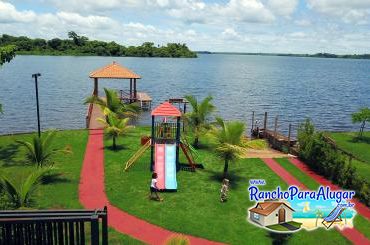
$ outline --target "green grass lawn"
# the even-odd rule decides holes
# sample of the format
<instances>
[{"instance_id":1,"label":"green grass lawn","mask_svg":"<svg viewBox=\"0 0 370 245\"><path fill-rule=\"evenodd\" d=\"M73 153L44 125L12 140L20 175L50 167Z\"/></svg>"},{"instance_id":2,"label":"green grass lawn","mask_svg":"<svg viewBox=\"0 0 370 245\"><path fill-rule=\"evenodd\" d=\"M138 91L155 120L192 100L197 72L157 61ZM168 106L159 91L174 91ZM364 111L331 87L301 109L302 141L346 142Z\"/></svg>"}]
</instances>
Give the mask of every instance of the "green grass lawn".
<instances>
[{"instance_id":1,"label":"green grass lawn","mask_svg":"<svg viewBox=\"0 0 370 245\"><path fill-rule=\"evenodd\" d=\"M73 154L67 155L59 155L54 158L55 164L56 172L60 174L53 177L51 182L41 185L37 191L33 208L40 209L82 208L78 198L78 187L82 163L84 158L85 148L88 136L87 130L73 130L71 131L58 131L53 142L54 148L64 148L67 144L72 148ZM31 139L32 134L20 134L11 136L0 136L0 168L1 172L10 176L14 180L19 181L30 173L36 167L28 165L25 161L25 149L18 145L14 140L27 140ZM141 244L141 243L110 229L109 234L110 242L114 244Z\"/></svg>"},{"instance_id":2,"label":"green grass lawn","mask_svg":"<svg viewBox=\"0 0 370 245\"><path fill-rule=\"evenodd\" d=\"M314 180L307 175L289 161L288 159L284 158L276 158L275 160L285 169L311 190L316 190L318 189L320 185ZM370 221L360 215L356 215L354 219L354 226L369 239L370 239Z\"/></svg>"},{"instance_id":3,"label":"green grass lawn","mask_svg":"<svg viewBox=\"0 0 370 245\"><path fill-rule=\"evenodd\" d=\"M205 170L198 170L194 173L182 171L178 172L178 191L174 193L161 193L164 202L148 201L149 187L151 176L149 169L150 149L141 158L128 172L123 172L125 162L140 148L140 135L150 135L150 128L136 128L133 132L117 141L122 148L118 151L112 151L110 147L113 142L109 139L105 139L105 159L106 189L110 202L116 206L138 217L171 230L232 244L246 244L252 242L256 244L269 244L280 241L284 236L271 233L247 222L247 210L255 204L250 202L247 190L249 179L266 179L266 186L261 186L261 189L274 189L278 186L287 187L285 183L259 159L245 159L230 165L231 181L231 189L229 193L229 201L225 203L220 203L219 198L221 183L222 162L208 149L199 150L199 157L197 161L205 166ZM335 230L326 231L322 228L311 232L301 231L289 236L289 244L311 244L319 242L330 244L345 244L349 242ZM184 157L181 153L181 162L186 162Z\"/></svg>"},{"instance_id":4,"label":"green grass lawn","mask_svg":"<svg viewBox=\"0 0 370 245\"><path fill-rule=\"evenodd\" d=\"M353 166L355 166L358 174L364 178L368 180L370 179L370 132L364 132L363 138L359 140L356 138L358 134L357 132L328 132L327 135L334 140L339 147L344 150L353 154L357 159L353 159L352 162Z\"/></svg>"},{"instance_id":5,"label":"green grass lawn","mask_svg":"<svg viewBox=\"0 0 370 245\"><path fill-rule=\"evenodd\" d=\"M357 134L359 133L355 132L338 132L340 133L334 132L328 132L327 135L333 139L340 148L351 153L357 157L358 159L367 163L370 164L370 131L366 132L364 132L363 139L361 140L356 140Z\"/></svg>"}]
</instances>

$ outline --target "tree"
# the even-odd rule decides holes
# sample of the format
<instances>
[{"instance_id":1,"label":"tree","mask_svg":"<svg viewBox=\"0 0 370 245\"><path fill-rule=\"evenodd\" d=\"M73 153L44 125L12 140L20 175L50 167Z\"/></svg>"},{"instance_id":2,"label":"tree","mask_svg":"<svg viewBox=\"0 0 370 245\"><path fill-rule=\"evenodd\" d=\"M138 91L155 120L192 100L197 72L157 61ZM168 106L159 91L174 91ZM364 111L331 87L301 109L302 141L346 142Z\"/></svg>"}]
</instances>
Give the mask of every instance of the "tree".
<instances>
[{"instance_id":1,"label":"tree","mask_svg":"<svg viewBox=\"0 0 370 245\"><path fill-rule=\"evenodd\" d=\"M68 37L71 39L73 39L74 44L78 46L82 46L85 45L88 40L88 38L86 37L77 35L76 32L72 31L71 31L69 32L68 33Z\"/></svg>"},{"instance_id":2,"label":"tree","mask_svg":"<svg viewBox=\"0 0 370 245\"><path fill-rule=\"evenodd\" d=\"M125 134L133 127L129 125L128 124L130 119L128 118L119 118L115 113L111 112L109 112L106 116L105 118L98 118L98 121L102 123L103 124L108 136L112 138L113 142L112 146L115 151L117 149L116 138L120 136Z\"/></svg>"},{"instance_id":3,"label":"tree","mask_svg":"<svg viewBox=\"0 0 370 245\"><path fill-rule=\"evenodd\" d=\"M13 208L30 207L32 203L33 195L38 186L42 183L43 179L49 174L52 169L51 167L47 167L49 168L38 169L27 176L25 180L18 184L4 175L0 175L0 187L6 195L9 201L15 207Z\"/></svg>"},{"instance_id":4,"label":"tree","mask_svg":"<svg viewBox=\"0 0 370 245\"><path fill-rule=\"evenodd\" d=\"M16 46L14 45L9 45L1 47L0 48L0 66L4 64L5 62L9 62L14 58L15 54Z\"/></svg>"},{"instance_id":5,"label":"tree","mask_svg":"<svg viewBox=\"0 0 370 245\"><path fill-rule=\"evenodd\" d=\"M185 114L185 119L189 127L193 130L194 134L194 142L193 144L195 148L199 148L199 139L202 133L208 129L209 129L209 123L208 121L211 114L215 109L215 107L211 102L213 98L210 96L206 97L203 101L199 102L198 101L194 96L190 95L184 97L188 100L192 108L192 111Z\"/></svg>"},{"instance_id":6,"label":"tree","mask_svg":"<svg viewBox=\"0 0 370 245\"><path fill-rule=\"evenodd\" d=\"M6 45L8 46L0 47L0 66L1 66L6 62L10 62L13 58L15 56L15 52L16 46L12 45ZM4 112L3 111L2 108L2 104L0 104L0 113Z\"/></svg>"},{"instance_id":7,"label":"tree","mask_svg":"<svg viewBox=\"0 0 370 245\"><path fill-rule=\"evenodd\" d=\"M370 120L370 108L366 107L363 107L365 108L361 108L358 112L352 114L352 122L355 123L361 123L361 124L359 132L359 135L360 139L363 135L363 133L365 126L366 122L369 122Z\"/></svg>"},{"instance_id":8,"label":"tree","mask_svg":"<svg viewBox=\"0 0 370 245\"><path fill-rule=\"evenodd\" d=\"M52 49L57 50L58 50L58 49L61 45L62 44L62 40L58 38L53 38L55 39L52 39L47 42L48 46L50 46Z\"/></svg>"},{"instance_id":9,"label":"tree","mask_svg":"<svg viewBox=\"0 0 370 245\"><path fill-rule=\"evenodd\" d=\"M105 94L105 98L102 98L98 96L94 96L94 95L89 97L85 99L85 104L87 104L91 103L99 105L103 111L106 115L112 112L118 115L118 117L123 118L127 117L132 118L137 116L140 110L140 107L136 104L135 103L131 104L123 104L120 100L116 91L110 89L104 88Z\"/></svg>"},{"instance_id":10,"label":"tree","mask_svg":"<svg viewBox=\"0 0 370 245\"><path fill-rule=\"evenodd\" d=\"M63 149L51 149L52 143L56 132L49 132L46 136L38 137L37 135L33 136L32 141L30 142L17 140L16 142L25 147L27 151L26 157L29 163L35 164L39 167L42 167L46 165L53 165L52 158L54 155L62 153L65 154L72 153L68 146Z\"/></svg>"},{"instance_id":11,"label":"tree","mask_svg":"<svg viewBox=\"0 0 370 245\"><path fill-rule=\"evenodd\" d=\"M236 121L226 122L220 118L216 118L216 128L215 126L209 131L209 135L211 139L215 145L215 150L218 156L224 160L224 168L223 173L224 179L227 175L229 166L229 162L234 161L241 158L246 156L247 150L249 148L262 148L265 146L264 141L259 140L249 141L244 137L245 130L245 126L242 122Z\"/></svg>"}]
</instances>

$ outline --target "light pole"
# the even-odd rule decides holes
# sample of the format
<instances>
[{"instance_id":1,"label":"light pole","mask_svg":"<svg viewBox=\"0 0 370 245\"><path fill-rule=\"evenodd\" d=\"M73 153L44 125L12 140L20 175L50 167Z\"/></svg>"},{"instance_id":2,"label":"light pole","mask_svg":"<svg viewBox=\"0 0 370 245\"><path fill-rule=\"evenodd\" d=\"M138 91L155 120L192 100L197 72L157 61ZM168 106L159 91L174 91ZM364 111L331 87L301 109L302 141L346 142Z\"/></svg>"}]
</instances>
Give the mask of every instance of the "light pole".
<instances>
[{"instance_id":1,"label":"light pole","mask_svg":"<svg viewBox=\"0 0 370 245\"><path fill-rule=\"evenodd\" d=\"M38 89L38 77L42 75L39 73L35 73L37 74L32 74L32 78L36 79L35 80L36 99L37 105L37 112L38 128L38 136L41 137L40 122L39 106Z\"/></svg>"}]
</instances>

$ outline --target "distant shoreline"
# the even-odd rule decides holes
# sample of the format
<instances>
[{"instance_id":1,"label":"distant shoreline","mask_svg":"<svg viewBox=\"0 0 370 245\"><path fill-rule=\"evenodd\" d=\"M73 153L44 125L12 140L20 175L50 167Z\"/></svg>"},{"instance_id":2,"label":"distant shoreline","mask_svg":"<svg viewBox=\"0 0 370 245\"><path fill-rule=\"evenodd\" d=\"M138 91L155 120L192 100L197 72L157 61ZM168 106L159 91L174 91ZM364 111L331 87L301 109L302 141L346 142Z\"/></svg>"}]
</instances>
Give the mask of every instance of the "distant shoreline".
<instances>
[{"instance_id":1,"label":"distant shoreline","mask_svg":"<svg viewBox=\"0 0 370 245\"><path fill-rule=\"evenodd\" d=\"M370 54L363 54L357 55L358 54L349 55L351 54L341 55L327 53L307 54L295 54L275 53L254 53L234 52L221 52L201 51L194 51L198 54L216 54L237 55L244 55L265 56L278 56L295 57L299 57L320 58L332 58L353 59L370 59Z\"/></svg>"}]
</instances>

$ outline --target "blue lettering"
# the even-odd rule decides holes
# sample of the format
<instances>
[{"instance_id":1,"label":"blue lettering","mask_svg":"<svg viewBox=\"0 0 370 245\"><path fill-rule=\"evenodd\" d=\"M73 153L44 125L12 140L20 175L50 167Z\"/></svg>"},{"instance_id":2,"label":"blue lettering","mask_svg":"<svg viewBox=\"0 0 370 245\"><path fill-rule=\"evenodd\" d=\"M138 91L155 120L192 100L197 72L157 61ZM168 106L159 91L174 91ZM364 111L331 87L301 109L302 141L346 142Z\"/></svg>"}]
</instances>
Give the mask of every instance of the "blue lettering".
<instances>
[{"instance_id":1,"label":"blue lettering","mask_svg":"<svg viewBox=\"0 0 370 245\"><path fill-rule=\"evenodd\" d=\"M257 196L258 190L258 188L254 186L252 186L248 188L248 190L250 194L250 200L253 201L253 200L257 201L259 200Z\"/></svg>"}]
</instances>

